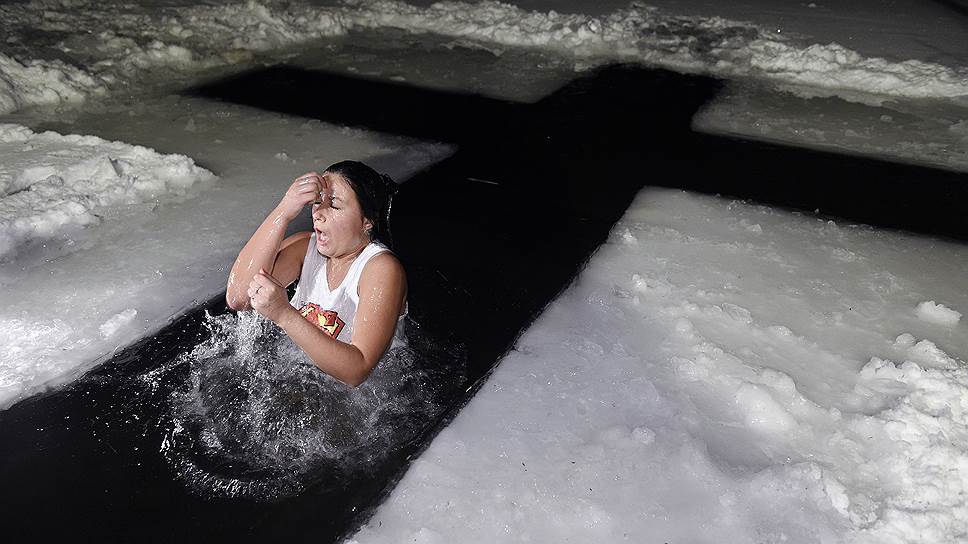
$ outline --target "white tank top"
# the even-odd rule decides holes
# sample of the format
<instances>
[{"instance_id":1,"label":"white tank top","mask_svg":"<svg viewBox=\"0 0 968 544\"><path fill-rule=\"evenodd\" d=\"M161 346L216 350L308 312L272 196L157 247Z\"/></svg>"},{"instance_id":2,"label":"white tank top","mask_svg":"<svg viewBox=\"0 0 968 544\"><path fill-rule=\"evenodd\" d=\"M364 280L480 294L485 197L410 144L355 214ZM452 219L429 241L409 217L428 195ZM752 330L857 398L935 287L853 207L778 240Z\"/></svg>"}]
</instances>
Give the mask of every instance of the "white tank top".
<instances>
[{"instance_id":1,"label":"white tank top","mask_svg":"<svg viewBox=\"0 0 968 544\"><path fill-rule=\"evenodd\" d=\"M316 248L316 233L312 233L296 290L290 302L302 315L332 337L346 343L352 343L354 322L359 299L359 281L365 266L371 258L389 249L377 242L369 243L351 265L340 285L330 291L326 265L328 258L319 253ZM408 309L406 301L403 312L398 318L396 327L390 348L406 344L403 328Z\"/></svg>"}]
</instances>

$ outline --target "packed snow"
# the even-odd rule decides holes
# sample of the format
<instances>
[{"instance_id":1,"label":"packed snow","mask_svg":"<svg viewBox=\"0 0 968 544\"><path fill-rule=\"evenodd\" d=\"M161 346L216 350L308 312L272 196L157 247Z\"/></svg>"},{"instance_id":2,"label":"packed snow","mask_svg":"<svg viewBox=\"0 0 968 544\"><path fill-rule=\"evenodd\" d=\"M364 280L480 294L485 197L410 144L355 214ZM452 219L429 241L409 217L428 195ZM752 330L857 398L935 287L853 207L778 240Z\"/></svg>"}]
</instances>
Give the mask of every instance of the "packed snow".
<instances>
[{"instance_id":1,"label":"packed snow","mask_svg":"<svg viewBox=\"0 0 968 544\"><path fill-rule=\"evenodd\" d=\"M954 542L968 535L968 325L922 320L912 309L923 305L931 315L949 315L924 299L947 300L952 308L968 308L963 272L968 247L850 224L841 224L740 202L670 190L645 189L574 284L532 326L472 400L412 466L381 508L351 542L724 542Z\"/></svg>"},{"instance_id":2,"label":"packed snow","mask_svg":"<svg viewBox=\"0 0 968 544\"><path fill-rule=\"evenodd\" d=\"M361 3L361 16L355 25L387 26L466 37L509 45L550 47L568 52L591 62L636 61L667 68L732 77L753 76L787 83L898 96L968 96L968 71L917 60L894 62L881 58L867 58L837 43L801 45L754 24L715 17L675 16L646 5L634 3L599 18L579 13L535 12L496 2L437 2L425 8L387 0Z\"/></svg>"},{"instance_id":3,"label":"packed snow","mask_svg":"<svg viewBox=\"0 0 968 544\"><path fill-rule=\"evenodd\" d=\"M196 72L217 66L253 63L261 53L277 54L288 47L365 28L398 28L417 33L428 32L501 45L549 48L574 58L578 68L616 61L637 62L674 69L732 77L765 78L772 81L880 95L915 97L948 97L968 95L967 69L914 59L896 61L863 55L838 43L809 43L752 23L716 17L678 15L636 2L602 15L530 10L492 0L476 3L448 1L419 6L395 0L349 1L326 6L284 1L251 1L216 5L146 6L117 2L60 2L39 0L0 6L0 27L8 37L0 61L0 111L60 100L71 100L150 76L157 80L170 73Z\"/></svg>"},{"instance_id":4,"label":"packed snow","mask_svg":"<svg viewBox=\"0 0 968 544\"><path fill-rule=\"evenodd\" d=\"M968 172L968 100L920 100L865 96L843 93L838 96L814 88L786 87L780 93L774 88L749 82L732 82L693 119L694 128L701 131L837 152L843 152Z\"/></svg>"},{"instance_id":5,"label":"packed snow","mask_svg":"<svg viewBox=\"0 0 968 544\"><path fill-rule=\"evenodd\" d=\"M131 322L137 314L137 310L129 308L113 316L103 323L99 328L100 333L103 338L109 337L115 334L120 329Z\"/></svg>"},{"instance_id":6,"label":"packed snow","mask_svg":"<svg viewBox=\"0 0 968 544\"><path fill-rule=\"evenodd\" d=\"M942 304L937 304L933 300L919 303L916 309L918 317L926 321L942 325L952 326L956 326L962 316L961 312L952 309Z\"/></svg>"},{"instance_id":7,"label":"packed snow","mask_svg":"<svg viewBox=\"0 0 968 544\"><path fill-rule=\"evenodd\" d=\"M180 155L163 155L149 149L120 142L109 142L93 136L63 135L52 132L36 133L20 125L0 124L0 156L5 157L0 169L0 259L9 259L8 253L25 241L49 238L68 231L73 227L97 224L105 214L117 213L119 207L152 201L157 204L186 196L195 185L214 180L214 174L195 165L190 158Z\"/></svg>"},{"instance_id":8,"label":"packed snow","mask_svg":"<svg viewBox=\"0 0 968 544\"><path fill-rule=\"evenodd\" d=\"M66 103L83 101L89 95L102 92L104 88L98 80L83 70L57 60L47 61L36 59L28 59L22 62L0 52L0 113L7 113L28 105Z\"/></svg>"},{"instance_id":9,"label":"packed snow","mask_svg":"<svg viewBox=\"0 0 968 544\"><path fill-rule=\"evenodd\" d=\"M60 100L70 101L136 83L164 81L180 74L199 72L215 67L254 64L258 53L346 32L335 10L306 5L250 2L192 5L138 4L116 1L38 1L0 5L0 27L6 38L6 54L0 57L0 110L3 114L25 106L50 103Z\"/></svg>"},{"instance_id":10,"label":"packed snow","mask_svg":"<svg viewBox=\"0 0 968 544\"><path fill-rule=\"evenodd\" d=\"M538 94L522 92L510 98L532 100L572 73L610 62L631 62L760 83L751 86L735 85L696 124L700 130L878 156L963 170L968 169L964 124L968 121L968 52L962 38L968 26L945 7L901 0L885 11L876 0L834 6L781 0L764 9L754 0L725 3L655 0L656 6L610 0L591 6L569 0L520 0L516 2L402 2L397 0L297 1L272 0L185 5L177 0L147 3L36 0L0 6L0 32L8 37L0 47L0 113L41 105L78 104L87 98L146 85L177 89L191 81L301 56L304 65L393 80L505 96L498 77L455 68L440 75L434 67L380 60L396 56L385 47L377 56L348 58L325 48L365 42L397 30L413 35L434 35L452 40L450 47L478 48L500 59L508 50L533 49L545 58L522 58L516 76L536 79ZM866 109L843 104L841 99L873 106ZM307 50L317 58L306 62Z\"/></svg>"},{"instance_id":11,"label":"packed snow","mask_svg":"<svg viewBox=\"0 0 968 544\"><path fill-rule=\"evenodd\" d=\"M774 32L819 44L837 43L868 57L879 57L894 61L914 59L955 67L968 65L968 49L964 40L968 22L958 8L965 0L930 1L916 0L854 0L848 2L805 2L801 0L732 0L725 2L710 0L648 0L648 4L686 16L716 16L728 19L749 21ZM558 4L559 0L525 0L525 4L537 10L545 3ZM603 0L603 4L622 5L621 0Z\"/></svg>"}]
</instances>

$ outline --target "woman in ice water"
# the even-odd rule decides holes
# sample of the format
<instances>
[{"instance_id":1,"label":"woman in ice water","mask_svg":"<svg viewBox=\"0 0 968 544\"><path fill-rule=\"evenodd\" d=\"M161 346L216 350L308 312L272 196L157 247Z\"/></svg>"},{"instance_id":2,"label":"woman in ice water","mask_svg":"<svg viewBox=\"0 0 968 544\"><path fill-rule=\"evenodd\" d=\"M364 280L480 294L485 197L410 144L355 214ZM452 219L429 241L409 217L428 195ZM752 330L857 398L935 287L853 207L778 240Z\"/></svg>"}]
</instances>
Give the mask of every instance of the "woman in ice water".
<instances>
[{"instance_id":1,"label":"woman in ice water","mask_svg":"<svg viewBox=\"0 0 968 544\"><path fill-rule=\"evenodd\" d=\"M275 323L293 339L321 370L349 385L356 386L364 382L388 348L403 341L403 321L407 311L407 284L403 266L381 241L389 241L387 220L392 196L397 187L393 181L360 162L344 161L332 165L322 174L311 172L297 178L241 251L228 277L226 299L229 307L235 310L253 309ZM312 204L313 231L297 233L284 238L287 227L307 204ZM293 300L287 301L286 287L298 278L299 282Z\"/></svg>"}]
</instances>

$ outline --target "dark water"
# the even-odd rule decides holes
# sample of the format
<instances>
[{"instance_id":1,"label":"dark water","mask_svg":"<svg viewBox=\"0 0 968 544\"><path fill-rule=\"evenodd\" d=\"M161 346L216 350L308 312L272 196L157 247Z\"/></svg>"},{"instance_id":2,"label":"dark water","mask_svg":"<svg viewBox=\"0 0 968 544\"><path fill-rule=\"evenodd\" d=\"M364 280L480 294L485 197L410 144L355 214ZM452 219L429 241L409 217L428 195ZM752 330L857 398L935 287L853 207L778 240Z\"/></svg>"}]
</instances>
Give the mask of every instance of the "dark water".
<instances>
[{"instance_id":1,"label":"dark water","mask_svg":"<svg viewBox=\"0 0 968 544\"><path fill-rule=\"evenodd\" d=\"M720 193L839 218L967 240L968 182L966 175L699 134L689 130L692 114L720 89L719 81L627 66L608 67L582 77L537 103L524 105L480 97L434 91L277 66L192 91L198 94L345 124L456 143L459 152L405 183L394 204L393 229L397 252L407 269L410 285L410 349L391 354L367 385L350 391L314 371L271 326L227 313L220 297L64 389L25 401L0 413L0 531L16 540L62 538L113 541L273 540L330 542L358 526L434 434L466 401L520 333L575 276L640 189L647 184Z\"/></svg>"},{"instance_id":2,"label":"dark water","mask_svg":"<svg viewBox=\"0 0 968 544\"><path fill-rule=\"evenodd\" d=\"M298 347L272 323L249 311L235 315L207 316L203 326L211 332L208 339L166 365L143 374L135 385L151 395L165 390L167 409L163 416L164 437L159 449L179 479L198 496L213 498L243 498L263 502L284 500L326 481L352 480L353 475L381 462L395 447L414 440L441 411L442 391L462 381L463 363L459 349L434 353L426 347L419 352L408 345L391 348L363 386L350 388L320 372Z\"/></svg>"},{"instance_id":3,"label":"dark water","mask_svg":"<svg viewBox=\"0 0 968 544\"><path fill-rule=\"evenodd\" d=\"M351 389L319 372L294 344L272 324L253 313L224 313L224 301L216 299L152 338L133 347L64 390L23 401L0 414L0 518L13 537L124 541L209 540L213 538L260 539L282 534L301 541L322 535L332 541L356 514L367 507L410 452L421 444L465 381L465 350L446 338L429 338L415 321L409 322L411 345L391 349L364 385ZM59 523L46 523L54 515Z\"/></svg>"}]
</instances>

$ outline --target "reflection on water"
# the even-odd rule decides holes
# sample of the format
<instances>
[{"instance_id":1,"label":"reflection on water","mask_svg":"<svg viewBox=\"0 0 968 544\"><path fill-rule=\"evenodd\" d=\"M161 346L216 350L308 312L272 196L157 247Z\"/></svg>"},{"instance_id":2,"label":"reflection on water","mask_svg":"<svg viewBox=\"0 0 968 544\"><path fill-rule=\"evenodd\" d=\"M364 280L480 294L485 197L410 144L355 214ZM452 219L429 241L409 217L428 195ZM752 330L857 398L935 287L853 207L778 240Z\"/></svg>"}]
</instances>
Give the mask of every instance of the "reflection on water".
<instances>
[{"instance_id":1,"label":"reflection on water","mask_svg":"<svg viewBox=\"0 0 968 544\"><path fill-rule=\"evenodd\" d=\"M458 356L437 346L399 347L389 350L366 382L354 390L319 371L298 347L272 323L253 312L206 317L206 325L212 336L176 360L144 377L150 389L176 375L185 376L167 398L166 429L160 450L179 478L197 494L208 497L246 498L267 501L289 497L320 481L335 482L382 459L395 448L417 437L442 409L444 390L461 383L463 369Z\"/></svg>"}]
</instances>

